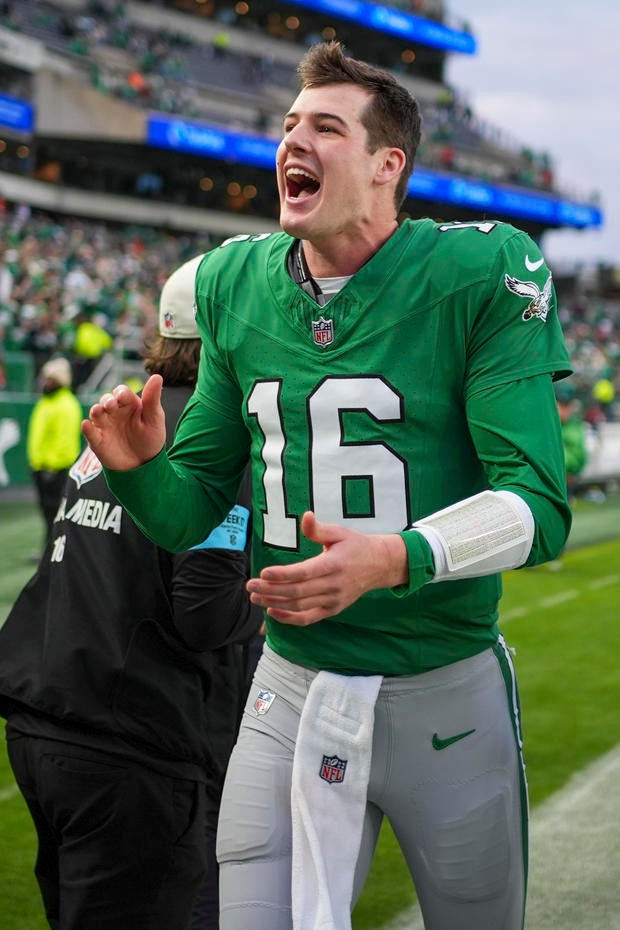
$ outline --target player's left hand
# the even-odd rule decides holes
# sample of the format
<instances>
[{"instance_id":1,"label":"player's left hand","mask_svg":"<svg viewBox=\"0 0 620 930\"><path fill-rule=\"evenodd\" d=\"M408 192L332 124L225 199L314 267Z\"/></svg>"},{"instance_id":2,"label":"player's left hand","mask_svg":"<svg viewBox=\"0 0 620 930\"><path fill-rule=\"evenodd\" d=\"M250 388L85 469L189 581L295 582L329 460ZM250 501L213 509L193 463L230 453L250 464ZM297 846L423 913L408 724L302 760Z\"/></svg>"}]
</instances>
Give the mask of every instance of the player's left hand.
<instances>
[{"instance_id":1,"label":"player's left hand","mask_svg":"<svg viewBox=\"0 0 620 930\"><path fill-rule=\"evenodd\" d=\"M306 626L337 614L352 604L368 591L406 583L408 576L407 551L403 540L398 534L366 535L337 525L318 522L313 512L309 511L302 516L301 530L307 538L322 545L324 551L318 555L294 564L268 567L261 571L260 577L248 580L247 587L252 603L265 608L269 617L282 623Z\"/></svg>"}]
</instances>

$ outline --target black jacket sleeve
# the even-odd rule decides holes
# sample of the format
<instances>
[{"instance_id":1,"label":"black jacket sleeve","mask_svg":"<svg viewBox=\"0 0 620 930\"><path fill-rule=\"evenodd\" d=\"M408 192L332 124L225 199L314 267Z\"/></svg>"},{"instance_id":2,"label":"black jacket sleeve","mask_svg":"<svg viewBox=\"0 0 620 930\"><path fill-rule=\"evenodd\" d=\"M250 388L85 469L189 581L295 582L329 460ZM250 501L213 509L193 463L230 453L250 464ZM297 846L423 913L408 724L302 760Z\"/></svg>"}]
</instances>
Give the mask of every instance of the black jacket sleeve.
<instances>
[{"instance_id":1,"label":"black jacket sleeve","mask_svg":"<svg viewBox=\"0 0 620 930\"><path fill-rule=\"evenodd\" d=\"M262 622L262 611L250 603L245 586L251 568L249 555L252 532L250 471L246 469L238 494L237 504L247 516L242 544L236 531L229 533L224 532L217 535L218 544L231 539L230 548L198 548L170 556L172 563L172 574L169 587L175 626L179 634L191 650L213 650L232 643L247 643L258 631ZM236 521L235 527L240 529L242 522Z\"/></svg>"},{"instance_id":2,"label":"black jacket sleeve","mask_svg":"<svg viewBox=\"0 0 620 930\"><path fill-rule=\"evenodd\" d=\"M233 642L244 643L257 632L262 619L261 612L251 604L245 586L248 577L249 565L246 553L219 549L197 549L173 556L173 571L171 585L172 605L175 625L179 634L191 650L212 650Z\"/></svg>"}]
</instances>

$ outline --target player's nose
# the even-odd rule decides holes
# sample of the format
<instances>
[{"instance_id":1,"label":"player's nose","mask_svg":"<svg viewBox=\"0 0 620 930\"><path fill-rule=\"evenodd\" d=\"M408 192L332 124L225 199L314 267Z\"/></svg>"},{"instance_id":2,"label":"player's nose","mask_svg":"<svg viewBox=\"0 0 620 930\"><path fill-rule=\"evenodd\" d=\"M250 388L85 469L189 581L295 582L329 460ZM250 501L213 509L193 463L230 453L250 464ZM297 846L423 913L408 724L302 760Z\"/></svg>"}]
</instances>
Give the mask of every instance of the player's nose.
<instances>
[{"instance_id":1,"label":"player's nose","mask_svg":"<svg viewBox=\"0 0 620 930\"><path fill-rule=\"evenodd\" d=\"M310 135L308 127L301 121L285 133L282 143L288 152L301 151L307 151L310 143Z\"/></svg>"}]
</instances>

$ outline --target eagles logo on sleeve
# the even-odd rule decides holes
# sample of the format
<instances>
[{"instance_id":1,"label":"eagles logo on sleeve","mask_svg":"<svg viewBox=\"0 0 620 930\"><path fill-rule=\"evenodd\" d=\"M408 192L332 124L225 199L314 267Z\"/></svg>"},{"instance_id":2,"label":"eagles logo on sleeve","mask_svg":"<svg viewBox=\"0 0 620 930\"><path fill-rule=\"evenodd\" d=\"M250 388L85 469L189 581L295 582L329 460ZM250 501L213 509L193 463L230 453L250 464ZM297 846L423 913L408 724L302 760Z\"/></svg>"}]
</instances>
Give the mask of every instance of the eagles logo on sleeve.
<instances>
[{"instance_id":1,"label":"eagles logo on sleeve","mask_svg":"<svg viewBox=\"0 0 620 930\"><path fill-rule=\"evenodd\" d=\"M549 275L541 291L538 285L532 281L524 281L505 273L505 285L509 291L521 297L529 298L530 302L523 312L522 318L525 322L535 316L545 322L550 308L549 303L552 292L552 274Z\"/></svg>"}]
</instances>

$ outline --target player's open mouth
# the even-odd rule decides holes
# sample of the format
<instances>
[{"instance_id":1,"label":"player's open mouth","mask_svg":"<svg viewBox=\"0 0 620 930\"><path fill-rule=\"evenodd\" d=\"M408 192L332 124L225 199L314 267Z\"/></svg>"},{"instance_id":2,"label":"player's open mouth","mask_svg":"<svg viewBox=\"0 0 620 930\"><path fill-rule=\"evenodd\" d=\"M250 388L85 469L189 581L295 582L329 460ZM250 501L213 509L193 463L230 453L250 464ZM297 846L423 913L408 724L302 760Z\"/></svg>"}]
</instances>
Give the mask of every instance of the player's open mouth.
<instances>
[{"instance_id":1,"label":"player's open mouth","mask_svg":"<svg viewBox=\"0 0 620 930\"><path fill-rule=\"evenodd\" d=\"M296 200L304 200L315 194L320 189L320 182L316 177L304 169L291 167L285 171L287 197Z\"/></svg>"}]
</instances>

